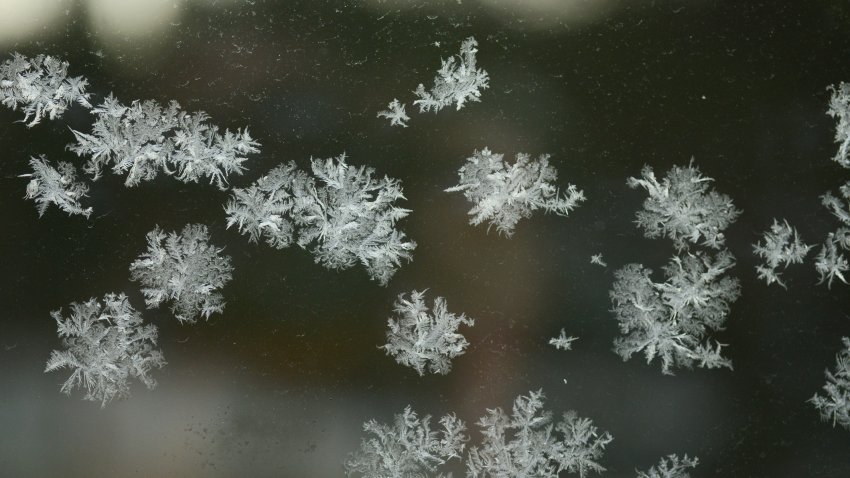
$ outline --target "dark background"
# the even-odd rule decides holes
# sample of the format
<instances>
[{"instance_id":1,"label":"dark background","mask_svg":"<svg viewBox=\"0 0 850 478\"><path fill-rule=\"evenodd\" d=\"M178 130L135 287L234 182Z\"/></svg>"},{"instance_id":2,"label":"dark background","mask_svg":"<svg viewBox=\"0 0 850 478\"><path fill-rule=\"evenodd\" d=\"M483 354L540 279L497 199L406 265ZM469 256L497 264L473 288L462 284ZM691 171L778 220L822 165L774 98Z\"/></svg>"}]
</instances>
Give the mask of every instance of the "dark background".
<instances>
[{"instance_id":1,"label":"dark background","mask_svg":"<svg viewBox=\"0 0 850 478\"><path fill-rule=\"evenodd\" d=\"M263 149L246 163L250 171L230 182L243 188L281 162L347 154L350 160L402 180L412 214L400 225L419 246L385 289L370 280L361 266L344 272L327 271L296 246L279 252L225 228L224 193L206 184L182 184L166 176L127 190L121 177L107 174L90 189L91 219L68 217L53 207L40 220L32 203L23 199L30 155L84 162L63 148L74 139L67 127L88 131L93 118L78 106L61 118L26 129L20 113L0 108L0 202L4 211L0 249L0 474L8 476L342 476L345 456L359 447L362 423L372 417L386 423L408 403L421 414L459 413L480 440L475 422L489 407L509 408L516 395L542 388L556 414L572 408L615 437L601 461L610 477L628 477L670 453L700 456L696 477L850 477L850 432L819 421L818 413L806 400L821 389L844 335L850 335L847 285L820 286L811 261L786 271L787 290L756 281L752 245L775 218L787 218L809 244L820 244L838 222L820 204L818 196L843 184L850 174L831 161L835 121L827 116L828 85L850 80L850 5L846 1L570 0L141 2L0 1L0 56L50 54L70 61L70 74L88 77L95 104L111 91L125 104L135 99L176 100L187 110L205 110L221 128L248 127ZM719 338L736 370L678 370L676 376L662 376L659 363L623 362L610 349L618 331L607 297L615 269L634 261L659 270L674 250L670 240L646 240L631 222L646 195L625 185L647 163L660 174L691 159L744 213L727 233L743 292ZM204 223L234 261L234 278L224 291L228 307L208 321L181 327L167 309L144 311L145 319L158 325L167 367L152 374L160 383L153 392L134 382L132 398L105 407L58 393L66 374L42 372L48 356L59 344L50 311L109 292L126 292L142 311L143 299L127 268L145 248L144 234L157 225L173 231L190 222ZM561 184L576 183L589 199L567 218L540 214L521 222L511 240L466 224L469 206L460 194L446 194L465 158L484 146L506 155L550 153ZM418 288L447 298L449 309L476 318L475 328L462 330L472 344L447 376L420 377L379 350L395 295ZM468 35L479 40L478 62L492 78L479 103L434 114L416 114L412 89L431 82L441 59L455 53ZM410 128L397 128L374 116L394 97L408 104ZM569 352L557 351L546 342L561 329L580 338ZM602 252L610 267L589 265L590 255Z\"/></svg>"}]
</instances>

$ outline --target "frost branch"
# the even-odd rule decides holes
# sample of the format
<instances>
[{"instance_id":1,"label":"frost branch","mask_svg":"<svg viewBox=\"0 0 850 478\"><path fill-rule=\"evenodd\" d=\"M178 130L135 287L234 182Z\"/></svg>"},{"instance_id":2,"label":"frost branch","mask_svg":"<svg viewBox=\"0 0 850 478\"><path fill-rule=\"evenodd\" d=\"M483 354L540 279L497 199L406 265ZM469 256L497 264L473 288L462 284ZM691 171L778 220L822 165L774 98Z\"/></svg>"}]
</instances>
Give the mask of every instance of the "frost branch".
<instances>
[{"instance_id":1,"label":"frost branch","mask_svg":"<svg viewBox=\"0 0 850 478\"><path fill-rule=\"evenodd\" d=\"M572 349L572 343L576 340L578 340L578 337L566 336L565 330L561 328L560 335L549 340L549 344L554 346L556 349L561 350L567 351Z\"/></svg>"},{"instance_id":2,"label":"frost branch","mask_svg":"<svg viewBox=\"0 0 850 478\"><path fill-rule=\"evenodd\" d=\"M478 43L472 36L462 42L459 55L450 57L442 61L442 65L435 78L434 85L430 91L426 91L424 85L420 84L414 93L420 98L412 103L420 107L420 112L439 111L444 107L456 102L456 109L460 110L467 101L480 102L480 89L485 89L489 87L489 77L486 71L476 67L476 56Z\"/></svg>"},{"instance_id":3,"label":"frost branch","mask_svg":"<svg viewBox=\"0 0 850 478\"><path fill-rule=\"evenodd\" d=\"M823 396L816 394L809 400L820 413L821 421L832 421L833 427L837 424L850 431L850 338L842 337L843 348L836 357L836 363L834 371L825 370L827 381L823 388L825 395Z\"/></svg>"},{"instance_id":4,"label":"frost branch","mask_svg":"<svg viewBox=\"0 0 850 478\"><path fill-rule=\"evenodd\" d=\"M778 277L782 274L776 271L780 266L785 267L789 265L802 263L805 257L813 246L802 243L796 230L790 226L785 219L781 225L775 218L770 230L763 233L762 240L753 245L754 253L766 263L755 267L759 278L765 280L768 285L776 283L785 288L786 286Z\"/></svg>"},{"instance_id":5,"label":"frost branch","mask_svg":"<svg viewBox=\"0 0 850 478\"><path fill-rule=\"evenodd\" d=\"M838 119L834 141L839 144L838 150L832 160L846 168L850 168L850 84L842 82L836 87L832 86L826 87L832 93L830 99L827 114L832 117Z\"/></svg>"},{"instance_id":6,"label":"frost branch","mask_svg":"<svg viewBox=\"0 0 850 478\"><path fill-rule=\"evenodd\" d=\"M406 113L404 104L399 103L397 99L393 99L389 104L387 110L380 111L376 116L386 118L390 120L390 126L397 126L407 127L406 122L410 120Z\"/></svg>"},{"instance_id":7,"label":"frost branch","mask_svg":"<svg viewBox=\"0 0 850 478\"><path fill-rule=\"evenodd\" d=\"M695 468L698 464L698 457L689 458L686 454L683 459L674 454L672 454L662 458L657 465L652 467L646 472L638 471L637 478L689 478L690 476L687 470L691 468Z\"/></svg>"},{"instance_id":8,"label":"frost branch","mask_svg":"<svg viewBox=\"0 0 850 478\"><path fill-rule=\"evenodd\" d=\"M88 186L84 183L78 181L75 167L67 162L59 162L56 168L52 167L42 154L39 158L31 157L29 164L33 170L32 174L21 175L21 177L32 177L26 188L25 199L33 199L36 203L40 218L51 203L55 205L70 215L79 214L88 218L92 211L92 207L84 208L80 205L80 199L87 196Z\"/></svg>"},{"instance_id":9,"label":"frost branch","mask_svg":"<svg viewBox=\"0 0 850 478\"><path fill-rule=\"evenodd\" d=\"M607 267L607 263L604 261L603 256L600 252L599 254L595 254L591 256L590 263L598 265L602 267Z\"/></svg>"}]
</instances>

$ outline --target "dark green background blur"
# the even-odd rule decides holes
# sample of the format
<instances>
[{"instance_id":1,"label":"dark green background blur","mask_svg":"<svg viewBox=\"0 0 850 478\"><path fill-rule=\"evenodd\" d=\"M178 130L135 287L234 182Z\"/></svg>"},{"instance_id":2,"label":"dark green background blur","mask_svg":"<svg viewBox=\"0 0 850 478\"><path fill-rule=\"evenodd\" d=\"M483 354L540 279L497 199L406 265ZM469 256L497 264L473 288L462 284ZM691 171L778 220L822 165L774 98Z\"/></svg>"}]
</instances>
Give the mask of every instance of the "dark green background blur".
<instances>
[{"instance_id":1,"label":"dark green background blur","mask_svg":"<svg viewBox=\"0 0 850 478\"><path fill-rule=\"evenodd\" d=\"M850 477L850 432L822 423L807 399L819 391L844 335L850 335L848 286L819 287L811 260L786 272L788 291L756 281L751 245L775 218L787 218L809 244L820 243L837 224L817 197L850 179L850 173L832 162L834 121L827 116L828 85L850 80L850 5L846 1L582 0L344 1L0 1L0 55L47 53L70 61L70 74L88 77L95 103L112 91L125 104L135 99L176 100L187 110L205 110L221 128L248 127L263 149L231 183L243 188L281 162L347 154L350 160L402 180L411 215L400 225L419 246L385 289L370 281L361 267L337 273L313 264L310 254L296 247L278 252L225 228L224 193L206 184L183 184L165 176L130 190L113 174L93 183L88 203L96 210L89 221L51 209L39 220L34 205L23 198L30 155L84 162L63 149L73 138L68 127L88 131L93 117L76 106L61 119L26 129L19 113L0 107L0 200L3 212L0 267L0 476L343 476L342 461L358 447L364 420L388 421L408 403L421 414L459 413L479 440L474 422L488 408L507 407L518 394L543 388L549 410L576 410L616 437L601 461L610 477L630 477L670 452L701 457L693 477ZM644 239L632 222L645 194L627 188L626 181L648 163L660 174L691 159L744 213L727 235L743 290L719 339L726 344L736 370L681 370L671 378L638 357L624 363L610 349L619 329L607 309L613 270L633 261L658 270L674 251L671 241ZM172 231L190 222L205 223L236 266L224 313L192 326L180 326L167 310L144 311L145 319L158 325L167 367L153 373L160 385L152 392L135 383L132 398L106 407L58 393L66 374L43 374L44 363L59 343L49 311L108 292L126 292L140 310L144 301L127 267L146 248L144 234L158 225ZM571 182L583 189L589 199L567 218L540 214L521 222L512 240L467 225L468 205L460 194L446 194L465 158L484 146L506 155L550 153L562 187ZM418 288L447 298L449 309L476 318L476 327L462 331L472 344L447 376L420 377L379 350L395 295ZM411 105L418 83L430 86L438 65L470 35L479 41L478 62L492 77L480 103L424 116ZM374 115L395 97L409 105L410 128L394 128ZM560 352L546 343L562 329L581 338L570 352ZM590 255L602 252L610 268L589 265Z\"/></svg>"}]
</instances>

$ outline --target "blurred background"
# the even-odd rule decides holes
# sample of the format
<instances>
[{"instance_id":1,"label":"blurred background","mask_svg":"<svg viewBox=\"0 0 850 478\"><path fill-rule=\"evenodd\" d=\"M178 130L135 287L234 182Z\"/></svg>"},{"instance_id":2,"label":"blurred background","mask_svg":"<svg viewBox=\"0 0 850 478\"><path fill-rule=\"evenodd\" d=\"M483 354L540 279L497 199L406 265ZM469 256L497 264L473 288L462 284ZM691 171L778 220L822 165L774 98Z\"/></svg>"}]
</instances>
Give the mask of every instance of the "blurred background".
<instances>
[{"instance_id":1,"label":"blurred background","mask_svg":"<svg viewBox=\"0 0 850 478\"><path fill-rule=\"evenodd\" d=\"M489 408L509 408L516 395L543 388L548 410L575 410L615 437L601 461L610 477L631 477L671 453L697 455L701 463L692 476L755 477L850 476L850 432L822 423L807 399L819 391L849 328L847 285L819 286L811 260L783 274L789 290L757 281L752 246L776 218L786 218L809 244L820 244L837 223L818 198L850 178L834 161L834 121L826 115L829 85L850 80L850 5L845 1L598 0L322 1L0 0L0 61L17 51L29 56L45 53L69 61L69 74L86 76L95 105L111 92L124 104L136 99L175 100L188 111L204 110L222 129L248 127L263 149L230 184L243 188L281 162L293 160L305 169L311 156L325 158L346 152L351 164L364 164L402 181L411 215L400 226L419 246L385 289L358 267L338 273L314 264L309 253L296 247L277 251L226 228L223 208L229 194L206 184L183 184L165 176L128 190L120 177L107 174L90 187L91 220L50 209L40 220L33 204L23 199L29 156L84 163L64 147L74 140L69 128L88 132L94 117L76 105L60 119L25 128L21 113L0 108L0 200L5 212L0 262L0 476L343 476L342 462L359 447L363 421L388 422L408 404L423 416L455 412L468 423L474 441L481 439L474 422ZM736 370L681 370L669 377L637 356L625 363L610 349L618 331L607 297L615 269L635 261L659 271L674 251L671 241L645 239L632 222L646 194L625 185L647 163L660 174L691 159L744 213L726 234L743 291L720 335ZM134 382L131 399L106 406L58 393L66 374L42 372L52 349L60 346L50 311L109 292L124 292L158 329L168 366L153 373L159 384L153 392ZM206 322L180 326L167 309L147 310L127 267L146 247L144 235L156 226L177 231L190 222L206 224L235 265L234 279L224 290L227 309ZM573 182L589 199L567 218L539 213L520 223L512 239L467 224L469 205L461 195L441 192L457 182L457 170L474 150L486 147L511 159L517 153L550 154L562 187ZM419 376L380 351L395 296L416 288L447 299L449 310L475 318L476 327L461 330L472 344L447 376ZM479 103L422 115L411 104L417 84L431 85L441 59L454 54L469 35L479 41L478 63L492 78ZM409 128L396 128L375 115L395 97L408 104ZM546 344L562 328L580 338L567 353ZM603 253L607 269L588 263L595 253Z\"/></svg>"}]
</instances>

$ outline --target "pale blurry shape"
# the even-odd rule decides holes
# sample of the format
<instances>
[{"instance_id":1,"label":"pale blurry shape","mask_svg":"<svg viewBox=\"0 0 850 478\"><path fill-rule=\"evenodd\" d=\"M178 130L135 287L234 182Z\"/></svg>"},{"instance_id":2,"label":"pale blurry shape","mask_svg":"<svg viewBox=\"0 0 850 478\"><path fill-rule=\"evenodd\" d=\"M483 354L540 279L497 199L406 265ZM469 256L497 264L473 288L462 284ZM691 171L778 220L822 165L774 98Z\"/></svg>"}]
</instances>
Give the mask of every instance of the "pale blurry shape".
<instances>
[{"instance_id":1,"label":"pale blurry shape","mask_svg":"<svg viewBox=\"0 0 850 478\"><path fill-rule=\"evenodd\" d=\"M521 29L532 29L547 28L556 24L572 25L590 23L606 16L612 12L613 0L475 0L492 11L494 18L500 20L509 27Z\"/></svg>"},{"instance_id":2,"label":"pale blurry shape","mask_svg":"<svg viewBox=\"0 0 850 478\"><path fill-rule=\"evenodd\" d=\"M88 0L86 10L91 29L109 46L116 40L138 40L144 38L151 38L162 32L166 31L179 23L179 18L184 10L185 2L180 0Z\"/></svg>"},{"instance_id":3,"label":"pale blurry shape","mask_svg":"<svg viewBox=\"0 0 850 478\"><path fill-rule=\"evenodd\" d=\"M0 0L0 46L23 40L32 35L42 35L46 32L59 30L61 24L67 20L67 15L73 7L73 2L69 0Z\"/></svg>"}]
</instances>

